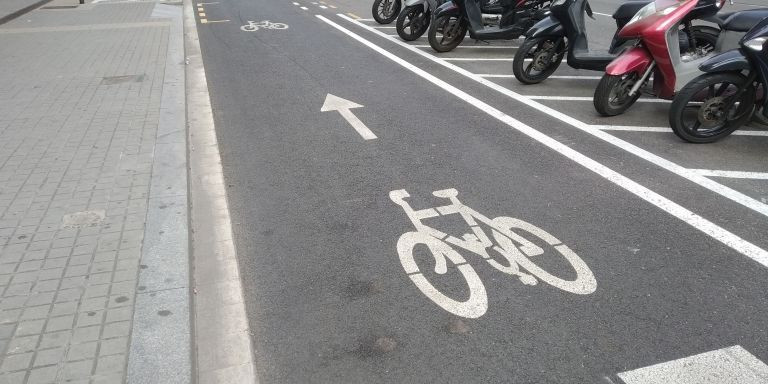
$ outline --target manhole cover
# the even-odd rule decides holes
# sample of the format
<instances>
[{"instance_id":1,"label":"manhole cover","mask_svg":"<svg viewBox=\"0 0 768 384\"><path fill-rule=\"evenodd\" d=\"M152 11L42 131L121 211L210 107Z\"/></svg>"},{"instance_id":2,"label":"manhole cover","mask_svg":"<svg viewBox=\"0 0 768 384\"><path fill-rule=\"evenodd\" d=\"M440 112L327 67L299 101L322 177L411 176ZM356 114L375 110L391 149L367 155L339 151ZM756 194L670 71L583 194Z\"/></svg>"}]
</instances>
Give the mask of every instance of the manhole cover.
<instances>
[{"instance_id":1,"label":"manhole cover","mask_svg":"<svg viewBox=\"0 0 768 384\"><path fill-rule=\"evenodd\" d=\"M140 75L130 75L116 76L104 77L101 83L103 85L109 85L125 83L132 82L142 82L146 76L143 74Z\"/></svg>"},{"instance_id":2,"label":"manhole cover","mask_svg":"<svg viewBox=\"0 0 768 384\"><path fill-rule=\"evenodd\" d=\"M59 6L48 6L42 7L39 9L68 9L77 8L77 5L61 5Z\"/></svg>"}]
</instances>

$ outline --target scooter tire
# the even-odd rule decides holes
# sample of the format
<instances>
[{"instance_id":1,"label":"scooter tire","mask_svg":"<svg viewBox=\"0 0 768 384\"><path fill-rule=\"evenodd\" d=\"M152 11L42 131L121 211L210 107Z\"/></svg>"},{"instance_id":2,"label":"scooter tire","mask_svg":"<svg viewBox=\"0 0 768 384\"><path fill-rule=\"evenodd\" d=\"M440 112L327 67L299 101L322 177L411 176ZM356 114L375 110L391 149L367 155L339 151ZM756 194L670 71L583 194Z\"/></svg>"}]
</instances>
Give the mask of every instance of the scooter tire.
<instances>
[{"instance_id":1,"label":"scooter tire","mask_svg":"<svg viewBox=\"0 0 768 384\"><path fill-rule=\"evenodd\" d=\"M392 0L394 3L394 7L391 15L387 16L379 14L379 6L383 0L374 0L372 7L372 15L375 21L380 24L389 24L393 22L398 16L400 12L401 4L401 0Z\"/></svg>"},{"instance_id":2,"label":"scooter tire","mask_svg":"<svg viewBox=\"0 0 768 384\"><path fill-rule=\"evenodd\" d=\"M430 22L431 16L428 12L424 13L422 4L417 6L409 6L404 8L399 15L396 22L396 31L403 41L414 41L420 37L428 30ZM412 24L413 22L413 17L421 15L424 14L423 20L425 20L424 24L418 29L409 33L406 30L405 24L406 18L410 18Z\"/></svg>"},{"instance_id":3,"label":"scooter tire","mask_svg":"<svg viewBox=\"0 0 768 384\"><path fill-rule=\"evenodd\" d=\"M456 48L463 40L467 31L467 23L465 19L461 18L458 22L461 23L456 37L447 44L442 44L437 38L438 29L452 17L456 17L456 15L449 14L447 15L442 15L431 21L428 31L428 41L433 49L438 52L448 52Z\"/></svg>"},{"instance_id":4,"label":"scooter tire","mask_svg":"<svg viewBox=\"0 0 768 384\"><path fill-rule=\"evenodd\" d=\"M605 74L601 79L595 92L593 99L593 103L595 108L600 115L607 117L616 116L622 114L634 104L640 96L640 92L633 96L624 102L617 105L612 102L612 94L621 84L624 79L624 75L611 75ZM632 75L625 75L627 76L634 76Z\"/></svg>"},{"instance_id":5,"label":"scooter tire","mask_svg":"<svg viewBox=\"0 0 768 384\"><path fill-rule=\"evenodd\" d=\"M704 90L712 86L726 82L735 85L743 84L746 80L745 76L735 73L712 73L714 74L703 75L693 80L677 93L670 108L669 119L670 126L675 134L680 138L688 142L695 143L711 143L721 139L729 135L748 121L752 115L753 107L751 111L745 111L743 115L734 120L727 121L723 127L714 132L708 132L705 134L701 134L695 129L691 130L687 129L684 120L684 110L694 98ZM753 87L750 87L744 91L743 98L739 101L745 105L754 105L755 91Z\"/></svg>"},{"instance_id":6,"label":"scooter tire","mask_svg":"<svg viewBox=\"0 0 768 384\"><path fill-rule=\"evenodd\" d=\"M545 80L555 72L561 63L564 56L564 52L555 54L558 56L555 61L552 61L548 67L537 75L531 75L527 70L525 59L532 57L535 49L543 42L547 40L554 40L557 45L564 44L563 37L556 38L550 37L538 37L536 38L526 38L516 53L513 62L513 73L516 79L520 82L528 85L540 83ZM529 66L535 65L532 62Z\"/></svg>"}]
</instances>

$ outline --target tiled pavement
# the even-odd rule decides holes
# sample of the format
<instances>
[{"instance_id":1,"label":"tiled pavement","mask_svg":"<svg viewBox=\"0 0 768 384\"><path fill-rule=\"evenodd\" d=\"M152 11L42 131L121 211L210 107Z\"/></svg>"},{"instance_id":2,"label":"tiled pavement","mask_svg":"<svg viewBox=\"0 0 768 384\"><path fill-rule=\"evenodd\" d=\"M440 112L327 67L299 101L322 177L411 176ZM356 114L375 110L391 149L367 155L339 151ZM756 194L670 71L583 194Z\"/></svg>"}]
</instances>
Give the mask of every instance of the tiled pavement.
<instances>
[{"instance_id":1,"label":"tiled pavement","mask_svg":"<svg viewBox=\"0 0 768 384\"><path fill-rule=\"evenodd\" d=\"M51 382L114 383L125 382L136 297L145 287L138 285L142 253L153 174L153 160L157 137L171 23L164 19L151 18L155 3L137 3L88 5L66 10L38 10L0 27L0 157L0 383L47 383Z\"/></svg>"}]
</instances>

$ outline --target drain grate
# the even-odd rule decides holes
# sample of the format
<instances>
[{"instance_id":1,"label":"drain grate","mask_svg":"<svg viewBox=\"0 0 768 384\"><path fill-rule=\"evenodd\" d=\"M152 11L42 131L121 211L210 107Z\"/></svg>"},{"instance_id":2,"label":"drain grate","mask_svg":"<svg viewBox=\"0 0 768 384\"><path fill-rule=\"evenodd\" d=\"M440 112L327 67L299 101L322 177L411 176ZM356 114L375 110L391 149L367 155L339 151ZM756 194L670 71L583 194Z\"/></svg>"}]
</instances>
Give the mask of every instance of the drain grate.
<instances>
[{"instance_id":1,"label":"drain grate","mask_svg":"<svg viewBox=\"0 0 768 384\"><path fill-rule=\"evenodd\" d=\"M75 5L62 5L58 6L46 6L39 8L42 9L69 9L76 8L79 6Z\"/></svg>"},{"instance_id":2,"label":"drain grate","mask_svg":"<svg viewBox=\"0 0 768 384\"><path fill-rule=\"evenodd\" d=\"M101 82L102 85L111 85L132 82L142 82L145 78L145 74L139 75L130 75L116 76L104 77Z\"/></svg>"}]
</instances>

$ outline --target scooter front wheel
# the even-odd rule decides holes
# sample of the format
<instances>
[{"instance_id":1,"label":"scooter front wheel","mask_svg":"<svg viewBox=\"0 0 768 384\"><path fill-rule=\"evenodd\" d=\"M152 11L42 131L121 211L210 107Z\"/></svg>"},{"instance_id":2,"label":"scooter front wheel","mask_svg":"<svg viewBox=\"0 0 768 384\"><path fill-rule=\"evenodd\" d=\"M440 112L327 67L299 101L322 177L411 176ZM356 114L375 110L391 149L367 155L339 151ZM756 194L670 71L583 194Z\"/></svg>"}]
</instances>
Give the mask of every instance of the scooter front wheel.
<instances>
[{"instance_id":1,"label":"scooter front wheel","mask_svg":"<svg viewBox=\"0 0 768 384\"><path fill-rule=\"evenodd\" d=\"M513 73L516 79L524 84L536 84L546 79L554 73L561 63L566 49L566 43L564 38L560 37L538 37L525 40L516 53L513 62Z\"/></svg>"},{"instance_id":2,"label":"scooter front wheel","mask_svg":"<svg viewBox=\"0 0 768 384\"><path fill-rule=\"evenodd\" d=\"M711 143L729 135L749 120L755 108L755 90L752 85L744 86L747 79L740 74L728 73L716 73L698 77L684 87L676 96L671 106L669 118L670 124L675 134L683 140L694 143Z\"/></svg>"},{"instance_id":3,"label":"scooter front wheel","mask_svg":"<svg viewBox=\"0 0 768 384\"><path fill-rule=\"evenodd\" d=\"M400 12L401 4L401 0L374 0L372 7L372 15L375 21L381 24L389 24L395 20Z\"/></svg>"},{"instance_id":4,"label":"scooter front wheel","mask_svg":"<svg viewBox=\"0 0 768 384\"><path fill-rule=\"evenodd\" d=\"M446 15L441 15L431 22L428 31L428 39L431 47L438 52L447 52L452 50L460 44L466 35L467 27L467 21L462 17L456 15L448 14Z\"/></svg>"},{"instance_id":5,"label":"scooter front wheel","mask_svg":"<svg viewBox=\"0 0 768 384\"><path fill-rule=\"evenodd\" d=\"M634 104L640 96L640 91L632 96L628 95L631 89L639 79L637 73L631 73L622 75L611 75L605 74L600 81L594 95L593 100L594 106L598 113L603 116L614 116L622 114Z\"/></svg>"},{"instance_id":6,"label":"scooter front wheel","mask_svg":"<svg viewBox=\"0 0 768 384\"><path fill-rule=\"evenodd\" d=\"M406 41L412 41L417 39L423 35L428 29L431 17L429 13L424 11L424 7L420 4L415 6L407 6L399 15L396 24L396 31L401 38Z\"/></svg>"}]
</instances>

